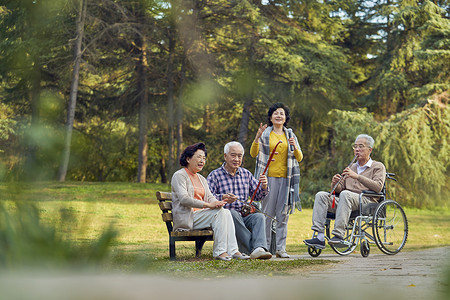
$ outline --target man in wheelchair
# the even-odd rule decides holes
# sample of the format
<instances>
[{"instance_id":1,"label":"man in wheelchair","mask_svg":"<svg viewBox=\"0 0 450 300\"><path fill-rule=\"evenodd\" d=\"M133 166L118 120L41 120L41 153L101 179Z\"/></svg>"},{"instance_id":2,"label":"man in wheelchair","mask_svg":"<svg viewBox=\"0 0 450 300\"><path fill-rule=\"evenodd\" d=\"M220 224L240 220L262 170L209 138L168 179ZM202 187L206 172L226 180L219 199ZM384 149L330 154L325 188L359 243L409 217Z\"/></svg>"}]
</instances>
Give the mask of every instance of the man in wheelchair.
<instances>
[{"instance_id":1,"label":"man in wheelchair","mask_svg":"<svg viewBox=\"0 0 450 300\"><path fill-rule=\"evenodd\" d=\"M386 169L383 163L371 159L370 155L373 149L374 144L374 140L371 136L364 134L360 134L356 138L353 146L356 162L345 169L341 175L337 174L333 176L331 184L335 191L336 195L323 191L316 193L315 198L312 220L312 230L315 232L312 239L303 240L306 245L317 249L325 249L325 224L327 217L327 212L335 212L335 225L332 233L333 237L328 240L328 244L338 247L343 244L343 239L348 222L352 211L359 209L360 201L359 197L362 191L369 190L379 193L383 188L386 175ZM376 203L379 199L375 197L362 196L362 204L371 203Z\"/></svg>"}]
</instances>

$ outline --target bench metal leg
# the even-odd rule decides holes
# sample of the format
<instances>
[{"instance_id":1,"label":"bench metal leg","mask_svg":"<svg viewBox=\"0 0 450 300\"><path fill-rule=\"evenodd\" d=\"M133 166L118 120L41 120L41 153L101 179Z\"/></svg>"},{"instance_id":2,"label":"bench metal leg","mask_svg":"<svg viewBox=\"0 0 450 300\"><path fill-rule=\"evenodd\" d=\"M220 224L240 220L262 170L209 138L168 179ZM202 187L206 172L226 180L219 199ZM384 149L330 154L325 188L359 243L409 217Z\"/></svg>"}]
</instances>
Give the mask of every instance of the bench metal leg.
<instances>
[{"instance_id":1,"label":"bench metal leg","mask_svg":"<svg viewBox=\"0 0 450 300\"><path fill-rule=\"evenodd\" d=\"M170 256L170 260L175 260L176 258L175 241L175 239L171 238L169 238L169 248Z\"/></svg>"},{"instance_id":2,"label":"bench metal leg","mask_svg":"<svg viewBox=\"0 0 450 300\"><path fill-rule=\"evenodd\" d=\"M204 239L197 240L195 241L196 253L196 258L200 258L201 254L202 248L206 240L206 238Z\"/></svg>"}]
</instances>

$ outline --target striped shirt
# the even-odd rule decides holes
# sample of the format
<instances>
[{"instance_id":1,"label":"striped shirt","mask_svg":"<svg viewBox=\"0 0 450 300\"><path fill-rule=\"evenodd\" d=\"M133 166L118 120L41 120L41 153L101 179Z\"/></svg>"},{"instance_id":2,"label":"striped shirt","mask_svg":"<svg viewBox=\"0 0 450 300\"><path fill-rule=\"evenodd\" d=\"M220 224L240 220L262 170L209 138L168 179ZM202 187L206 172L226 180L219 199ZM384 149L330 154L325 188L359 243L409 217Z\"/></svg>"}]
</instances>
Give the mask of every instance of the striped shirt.
<instances>
[{"instance_id":1,"label":"striped shirt","mask_svg":"<svg viewBox=\"0 0 450 300\"><path fill-rule=\"evenodd\" d=\"M230 193L237 196L242 201L250 200L258 184L258 180L254 178L251 172L243 168L239 167L234 176L224 169L224 163L221 167L211 172L207 178L208 185L212 193L218 200L222 200L222 195ZM233 209L240 212L243 205L241 201L236 201L230 204L228 202L224 207L228 209ZM263 190L261 184L256 194L254 201L260 201L267 195L269 190Z\"/></svg>"}]
</instances>

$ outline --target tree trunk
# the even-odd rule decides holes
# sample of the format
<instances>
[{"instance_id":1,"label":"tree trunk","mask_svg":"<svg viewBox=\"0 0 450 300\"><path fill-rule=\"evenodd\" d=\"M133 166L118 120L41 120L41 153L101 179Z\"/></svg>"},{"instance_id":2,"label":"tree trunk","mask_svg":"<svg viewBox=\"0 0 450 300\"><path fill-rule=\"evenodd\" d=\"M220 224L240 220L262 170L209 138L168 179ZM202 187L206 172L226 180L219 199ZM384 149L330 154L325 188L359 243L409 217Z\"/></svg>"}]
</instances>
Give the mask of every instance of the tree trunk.
<instances>
[{"instance_id":1,"label":"tree trunk","mask_svg":"<svg viewBox=\"0 0 450 300\"><path fill-rule=\"evenodd\" d=\"M149 103L148 98L148 93L147 74L146 70L148 69L147 54L146 44L143 37L139 36L138 39L137 44L140 49L140 55L138 64L137 68L138 88L137 88L139 103L139 147L138 166L138 170L137 183L146 183L146 172L148 161L148 107Z\"/></svg>"},{"instance_id":2,"label":"tree trunk","mask_svg":"<svg viewBox=\"0 0 450 300\"><path fill-rule=\"evenodd\" d=\"M181 154L184 149L183 148L183 138L182 113L183 115L182 108L182 99L180 98L178 102L177 111L177 127L176 131L177 145L177 159L176 163L177 163L179 158L180 158Z\"/></svg>"},{"instance_id":3,"label":"tree trunk","mask_svg":"<svg viewBox=\"0 0 450 300\"><path fill-rule=\"evenodd\" d=\"M167 89L168 99L168 106L167 110L168 116L168 145L169 149L168 154L168 178L171 178L175 170L174 169L175 165L174 160L174 81L173 71L174 57L175 46L174 31L174 26L173 21L169 30L169 55L167 71L168 91Z\"/></svg>"},{"instance_id":4,"label":"tree trunk","mask_svg":"<svg viewBox=\"0 0 450 300\"><path fill-rule=\"evenodd\" d=\"M246 147L246 143L248 136L248 129L250 117L250 107L252 106L253 102L253 97L252 93L248 95L244 104L242 115L242 118L240 124L238 135L238 141L242 144L244 148Z\"/></svg>"},{"instance_id":5,"label":"tree trunk","mask_svg":"<svg viewBox=\"0 0 450 300\"><path fill-rule=\"evenodd\" d=\"M167 179L166 174L167 170L166 169L166 162L163 156L161 154L160 163L160 170L161 182L165 184L166 182L167 184Z\"/></svg>"},{"instance_id":6,"label":"tree trunk","mask_svg":"<svg viewBox=\"0 0 450 300\"><path fill-rule=\"evenodd\" d=\"M180 157L183 150L183 128L182 124L183 118L183 100L184 86L186 75L186 56L183 56L183 59L181 69L180 88L178 100L176 119L176 124L177 152L177 158L179 158Z\"/></svg>"},{"instance_id":7,"label":"tree trunk","mask_svg":"<svg viewBox=\"0 0 450 300\"><path fill-rule=\"evenodd\" d=\"M58 174L58 180L61 182L65 181L67 173L70 155L71 146L71 142L74 120L78 88L79 78L80 64L82 53L81 49L84 32L84 27L86 12L87 0L80 0L80 9L78 18L77 22L76 37L76 41L74 47L74 64L72 80L67 114L66 132L65 136L63 153L62 154L62 159Z\"/></svg>"},{"instance_id":8,"label":"tree trunk","mask_svg":"<svg viewBox=\"0 0 450 300\"><path fill-rule=\"evenodd\" d=\"M40 115L39 111L40 107L41 80L41 74L40 65L35 59L35 62L32 73L31 85L31 108L32 110L31 123L30 127L31 131L37 130L40 125ZM26 154L25 167L24 165L25 179L28 180L32 180L36 179L37 174L38 170L37 157L36 159L37 145L34 138L28 138L27 145L28 143L28 148Z\"/></svg>"},{"instance_id":9,"label":"tree trunk","mask_svg":"<svg viewBox=\"0 0 450 300\"><path fill-rule=\"evenodd\" d=\"M250 117L250 109L253 104L254 92L256 81L256 76L254 67L255 53L253 45L255 44L253 40L249 49L249 71L250 85L247 89L244 106L243 108L242 117L239 129L238 136L238 141L242 144L245 149L248 136L248 129Z\"/></svg>"}]
</instances>

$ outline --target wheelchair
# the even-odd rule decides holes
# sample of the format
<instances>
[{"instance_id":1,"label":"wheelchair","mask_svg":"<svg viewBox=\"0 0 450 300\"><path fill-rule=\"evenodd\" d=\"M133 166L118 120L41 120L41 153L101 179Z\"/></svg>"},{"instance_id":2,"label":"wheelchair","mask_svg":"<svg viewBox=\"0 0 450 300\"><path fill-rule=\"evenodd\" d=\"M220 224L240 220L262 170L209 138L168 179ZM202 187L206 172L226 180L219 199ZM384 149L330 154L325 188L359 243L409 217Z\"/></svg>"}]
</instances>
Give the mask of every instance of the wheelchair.
<instances>
[{"instance_id":1,"label":"wheelchair","mask_svg":"<svg viewBox=\"0 0 450 300\"><path fill-rule=\"evenodd\" d=\"M394 173L387 173L385 183L381 192L377 193L372 191L363 191L360 195L359 199L360 203L359 210L352 211L349 221L346 228L346 233L341 244L329 245L338 254L344 256L353 252L360 243L360 252L363 257L369 256L371 244L375 244L382 252L388 255L394 255L399 252L405 246L408 235L408 223L406 215L400 204L393 200L386 199L386 183L387 179L397 181ZM328 212L325 227L325 239L328 241L331 237L331 232L334 226L335 214ZM362 204L362 196L379 197L378 203ZM308 246L308 253L313 257L317 257L321 254L322 250L314 247ZM314 233L313 238L318 234Z\"/></svg>"}]
</instances>

